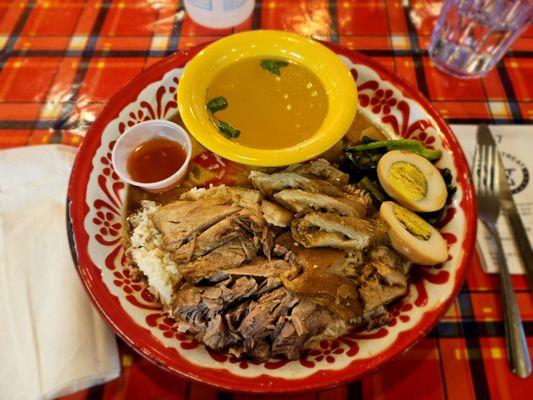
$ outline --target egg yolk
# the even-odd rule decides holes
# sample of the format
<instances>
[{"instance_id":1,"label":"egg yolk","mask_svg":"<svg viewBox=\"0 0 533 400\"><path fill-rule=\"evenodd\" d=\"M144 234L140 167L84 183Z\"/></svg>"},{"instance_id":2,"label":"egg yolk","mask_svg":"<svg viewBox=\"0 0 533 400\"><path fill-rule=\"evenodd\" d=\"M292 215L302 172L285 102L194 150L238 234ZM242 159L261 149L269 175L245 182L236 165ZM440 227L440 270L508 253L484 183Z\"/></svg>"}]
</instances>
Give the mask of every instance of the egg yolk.
<instances>
[{"instance_id":1,"label":"egg yolk","mask_svg":"<svg viewBox=\"0 0 533 400\"><path fill-rule=\"evenodd\" d=\"M426 241L430 239L432 231L430 225L420 217L414 213L410 211L405 208L398 205L393 205L393 212L395 216L405 228L409 233L422 240Z\"/></svg>"},{"instance_id":2,"label":"egg yolk","mask_svg":"<svg viewBox=\"0 0 533 400\"><path fill-rule=\"evenodd\" d=\"M397 161L392 164L389 170L388 177L390 182L401 195L412 201L418 201L424 198L427 194L428 186L425 176L421 170L411 163L403 161Z\"/></svg>"}]
</instances>

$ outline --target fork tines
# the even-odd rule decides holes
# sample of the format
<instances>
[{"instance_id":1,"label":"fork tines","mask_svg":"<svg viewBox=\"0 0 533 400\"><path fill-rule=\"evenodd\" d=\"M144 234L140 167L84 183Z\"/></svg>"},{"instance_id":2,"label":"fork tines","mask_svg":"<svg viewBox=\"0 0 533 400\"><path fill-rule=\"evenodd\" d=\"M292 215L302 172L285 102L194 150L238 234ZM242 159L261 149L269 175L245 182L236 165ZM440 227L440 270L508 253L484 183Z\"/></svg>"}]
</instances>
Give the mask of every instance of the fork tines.
<instances>
[{"instance_id":1,"label":"fork tines","mask_svg":"<svg viewBox=\"0 0 533 400\"><path fill-rule=\"evenodd\" d=\"M476 146L474 158L473 181L478 201L478 214L480 219L490 223L495 223L497 219L500 209L500 194L499 190L500 172L500 166L496 146L483 144Z\"/></svg>"}]
</instances>

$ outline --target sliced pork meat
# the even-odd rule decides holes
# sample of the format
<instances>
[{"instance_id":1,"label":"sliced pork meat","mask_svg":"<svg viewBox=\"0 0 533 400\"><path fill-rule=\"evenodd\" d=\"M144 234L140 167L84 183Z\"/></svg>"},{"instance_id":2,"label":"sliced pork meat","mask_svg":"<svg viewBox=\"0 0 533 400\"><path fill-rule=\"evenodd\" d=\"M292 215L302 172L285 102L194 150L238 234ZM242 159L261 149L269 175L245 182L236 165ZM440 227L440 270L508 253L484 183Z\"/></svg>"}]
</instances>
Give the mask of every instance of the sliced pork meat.
<instances>
[{"instance_id":1,"label":"sliced pork meat","mask_svg":"<svg viewBox=\"0 0 533 400\"><path fill-rule=\"evenodd\" d=\"M262 195L259 191L251 189L235 187L229 187L224 185L220 185L205 189L193 189L181 195L179 199L193 201L204 200L214 201L223 204L231 204L258 211L262 199Z\"/></svg>"},{"instance_id":2,"label":"sliced pork meat","mask_svg":"<svg viewBox=\"0 0 533 400\"><path fill-rule=\"evenodd\" d=\"M281 287L281 281L277 278L258 275L241 276L228 274L224 280L214 285L206 286L198 286L187 284L178 291L174 297L172 308L172 312L179 320L187 322L189 326L193 328L193 333L203 332L206 328L208 323L217 315L226 310L231 310L234 305L247 300L254 296L258 296ZM233 328L237 326L248 311L248 308L238 311L241 305L229 313Z\"/></svg>"},{"instance_id":3,"label":"sliced pork meat","mask_svg":"<svg viewBox=\"0 0 533 400\"><path fill-rule=\"evenodd\" d=\"M264 362L269 360L271 355L271 349L270 351L271 346L269 340L264 339L258 343L251 349L247 351L246 355L256 361L260 362Z\"/></svg>"},{"instance_id":4,"label":"sliced pork meat","mask_svg":"<svg viewBox=\"0 0 533 400\"><path fill-rule=\"evenodd\" d=\"M290 320L294 327L297 335L302 336L309 334L311 329L308 326L308 321L310 316L316 311L320 308L317 304L306 300L302 300L294 307L291 313Z\"/></svg>"},{"instance_id":5,"label":"sliced pork meat","mask_svg":"<svg viewBox=\"0 0 533 400\"><path fill-rule=\"evenodd\" d=\"M258 232L262 229L262 220L255 215L250 209L243 209L231 215L207 229L189 242L183 245L176 251L172 255L172 259L178 263L189 261L203 255L232 240L242 236L242 230L246 230L251 233Z\"/></svg>"},{"instance_id":6,"label":"sliced pork meat","mask_svg":"<svg viewBox=\"0 0 533 400\"><path fill-rule=\"evenodd\" d=\"M219 313L214 319L210 320L205 331L199 338L206 346L217 352L223 352L227 351L229 347L238 345L242 342L242 338L237 334L231 331L228 327L223 317Z\"/></svg>"},{"instance_id":7,"label":"sliced pork meat","mask_svg":"<svg viewBox=\"0 0 533 400\"><path fill-rule=\"evenodd\" d=\"M337 186L327 181L309 178L303 175L293 172L283 172L268 174L257 171L252 171L250 174L250 178L254 186L261 191L264 195L271 196L275 193L285 189L301 189L309 193L321 193L337 197L343 196L343 191Z\"/></svg>"},{"instance_id":8,"label":"sliced pork meat","mask_svg":"<svg viewBox=\"0 0 533 400\"><path fill-rule=\"evenodd\" d=\"M375 261L365 265L361 274L358 279L360 284L359 289L359 293L364 306L364 311L365 315L374 311L379 307L383 306L404 295L407 291L407 281L406 276L397 270L388 266L380 261Z\"/></svg>"},{"instance_id":9,"label":"sliced pork meat","mask_svg":"<svg viewBox=\"0 0 533 400\"><path fill-rule=\"evenodd\" d=\"M161 207L151 218L158 231L162 234L163 244L165 250L172 251L176 250L185 242L191 240L194 236L242 209L238 206L226 205L222 205L215 201L177 201Z\"/></svg>"},{"instance_id":10,"label":"sliced pork meat","mask_svg":"<svg viewBox=\"0 0 533 400\"><path fill-rule=\"evenodd\" d=\"M228 327L232 332L236 333L239 326L241 322L248 313L248 308L249 302L242 302L234 308L230 310L225 314L226 322Z\"/></svg>"},{"instance_id":11,"label":"sliced pork meat","mask_svg":"<svg viewBox=\"0 0 533 400\"><path fill-rule=\"evenodd\" d=\"M246 276L261 277L265 278L270 277L277 277L287 271L291 267L287 261L279 259L274 260L262 259L257 259L255 262L244 265L238 268L225 270L222 272L228 276Z\"/></svg>"},{"instance_id":12,"label":"sliced pork meat","mask_svg":"<svg viewBox=\"0 0 533 400\"><path fill-rule=\"evenodd\" d=\"M295 246L291 248L291 252L288 257L291 262L298 265L300 270L308 269L318 267L329 271L335 273L342 270L343 266L346 261L346 253L340 250L329 248L304 248L300 246Z\"/></svg>"},{"instance_id":13,"label":"sliced pork meat","mask_svg":"<svg viewBox=\"0 0 533 400\"><path fill-rule=\"evenodd\" d=\"M287 227L293 219L293 213L278 204L265 200L261 201L261 212L263 217L268 224L279 227Z\"/></svg>"},{"instance_id":14,"label":"sliced pork meat","mask_svg":"<svg viewBox=\"0 0 533 400\"><path fill-rule=\"evenodd\" d=\"M333 321L334 317L330 312L323 308L319 308L314 312L310 315L306 322L308 331L310 336L311 337L319 334L327 327L329 323Z\"/></svg>"},{"instance_id":15,"label":"sliced pork meat","mask_svg":"<svg viewBox=\"0 0 533 400\"><path fill-rule=\"evenodd\" d=\"M289 172L293 172L307 176L321 178L337 185L344 185L348 184L349 178L348 174L344 173L333 166L326 160L322 158L305 164L295 164L286 168L285 171Z\"/></svg>"},{"instance_id":16,"label":"sliced pork meat","mask_svg":"<svg viewBox=\"0 0 533 400\"><path fill-rule=\"evenodd\" d=\"M358 196L348 195L338 198L322 194L315 194L306 192L300 189L286 189L277 193L273 196L275 200L285 207L295 212L300 213L318 211L324 211L336 213L347 216L358 217L362 217L366 215L368 210L367 206Z\"/></svg>"},{"instance_id":17,"label":"sliced pork meat","mask_svg":"<svg viewBox=\"0 0 533 400\"><path fill-rule=\"evenodd\" d=\"M363 315L363 312L355 282L351 279L329 272L321 267L316 266L304 270L302 274L293 279L289 279L283 276L281 278L284 286L296 296L310 300L323 306L337 315L341 319L347 321Z\"/></svg>"},{"instance_id":18,"label":"sliced pork meat","mask_svg":"<svg viewBox=\"0 0 533 400\"><path fill-rule=\"evenodd\" d=\"M263 294L258 300L250 303L249 310L246 316L241 322L239 326L238 331L244 339L243 344L244 350L255 358L261 360L267 360L270 356L270 345L267 340L273 333L280 318L286 315L298 300L282 287L271 292Z\"/></svg>"},{"instance_id":19,"label":"sliced pork meat","mask_svg":"<svg viewBox=\"0 0 533 400\"><path fill-rule=\"evenodd\" d=\"M221 298L216 296L220 291L228 289L223 285L218 287L202 288L194 286L187 286L182 288L175 296L173 304L173 314L179 320L187 323L190 333L204 332L207 321L211 320L223 310L224 303Z\"/></svg>"},{"instance_id":20,"label":"sliced pork meat","mask_svg":"<svg viewBox=\"0 0 533 400\"><path fill-rule=\"evenodd\" d=\"M260 247L260 241L258 237L252 237L243 233L242 231L239 231L239 238L244 252L247 260L251 260L255 259L257 252Z\"/></svg>"},{"instance_id":21,"label":"sliced pork meat","mask_svg":"<svg viewBox=\"0 0 533 400\"><path fill-rule=\"evenodd\" d=\"M173 253L172 258L175 262L180 263L186 262L203 255L230 241L239 237L239 229L235 224L230 215L230 218L226 218L212 226L198 236L196 236L190 241L179 248Z\"/></svg>"},{"instance_id":22,"label":"sliced pork meat","mask_svg":"<svg viewBox=\"0 0 533 400\"><path fill-rule=\"evenodd\" d=\"M239 266L247 260L247 256L239 239L235 239L217 248L211 252L188 263L182 264L178 267L179 271L186 280L193 282L198 282L204 279L208 279L222 270Z\"/></svg>"},{"instance_id":23,"label":"sliced pork meat","mask_svg":"<svg viewBox=\"0 0 533 400\"><path fill-rule=\"evenodd\" d=\"M331 320L331 314L327 311L316 304L308 301L302 300L292 310L290 315L284 318L277 326L273 335L272 350L272 354L276 356L282 356L290 360L294 360L299 358L301 350L309 337L320 334Z\"/></svg>"},{"instance_id":24,"label":"sliced pork meat","mask_svg":"<svg viewBox=\"0 0 533 400\"><path fill-rule=\"evenodd\" d=\"M277 356L283 356L290 360L294 360L299 358L301 349L302 349L304 343L308 336L307 334L299 335L293 323L290 319L286 319L278 324L273 334L274 339L272 343L272 355Z\"/></svg>"},{"instance_id":25,"label":"sliced pork meat","mask_svg":"<svg viewBox=\"0 0 533 400\"><path fill-rule=\"evenodd\" d=\"M398 270L405 275L407 275L412 265L412 263L397 252L393 249L389 247L384 245L374 247L369 253L370 260L379 261L387 265L392 268Z\"/></svg>"},{"instance_id":26,"label":"sliced pork meat","mask_svg":"<svg viewBox=\"0 0 533 400\"><path fill-rule=\"evenodd\" d=\"M378 219L372 220L343 216L332 213L318 213L314 212L294 220L291 225L292 236L297 242L306 247L328 247L352 251L360 251L380 242L385 236L387 231L387 227L385 223Z\"/></svg>"}]
</instances>

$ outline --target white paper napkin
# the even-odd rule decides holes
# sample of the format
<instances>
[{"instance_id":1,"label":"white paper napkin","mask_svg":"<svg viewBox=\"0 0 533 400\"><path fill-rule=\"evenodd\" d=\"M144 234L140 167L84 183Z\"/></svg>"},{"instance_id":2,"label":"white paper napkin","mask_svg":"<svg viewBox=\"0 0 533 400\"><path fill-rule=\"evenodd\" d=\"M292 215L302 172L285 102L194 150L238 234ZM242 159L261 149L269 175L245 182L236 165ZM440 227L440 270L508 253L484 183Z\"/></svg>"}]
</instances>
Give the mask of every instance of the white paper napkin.
<instances>
[{"instance_id":1,"label":"white paper napkin","mask_svg":"<svg viewBox=\"0 0 533 400\"><path fill-rule=\"evenodd\" d=\"M72 264L65 226L65 202L68 179L76 150L67 146L47 145L0 151L0 317L2 321L0 331L0 399L47 399L77 391L118 377L120 367L115 338L105 325L92 305Z\"/></svg>"},{"instance_id":2,"label":"white paper napkin","mask_svg":"<svg viewBox=\"0 0 533 400\"><path fill-rule=\"evenodd\" d=\"M516 204L527 231L529 240L533 243L533 192L533 187L531 174L533 166L533 127L525 125L496 125L490 127L502 156L503 161L514 200ZM498 221L498 226L505 254L511 274L525 274L516 244L513 238L511 229L506 218L501 215ZM496 259L496 254L489 233L482 223L478 221L478 246L484 261L483 265L487 273L498 273L498 265ZM477 126L471 125L452 125L452 128L460 143L470 164L472 163L476 141Z\"/></svg>"}]
</instances>

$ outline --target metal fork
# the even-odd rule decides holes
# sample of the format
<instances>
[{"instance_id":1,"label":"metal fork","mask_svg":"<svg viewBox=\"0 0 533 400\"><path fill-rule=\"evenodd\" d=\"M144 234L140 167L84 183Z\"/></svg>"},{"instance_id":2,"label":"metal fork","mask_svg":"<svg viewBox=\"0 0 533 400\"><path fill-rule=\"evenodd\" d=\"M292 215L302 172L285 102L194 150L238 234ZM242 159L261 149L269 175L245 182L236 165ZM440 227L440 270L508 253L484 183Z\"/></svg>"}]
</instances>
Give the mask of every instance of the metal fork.
<instances>
[{"instance_id":1,"label":"metal fork","mask_svg":"<svg viewBox=\"0 0 533 400\"><path fill-rule=\"evenodd\" d=\"M474 184L477 196L478 216L488 229L496 246L499 268L500 283L502 293L505 335L508 358L512 372L523 379L531 374L531 360L529 354L523 326L512 285L508 267L497 227L497 220L500 213L500 200L499 181L500 175L497 148L492 145L477 145L474 160Z\"/></svg>"}]
</instances>

